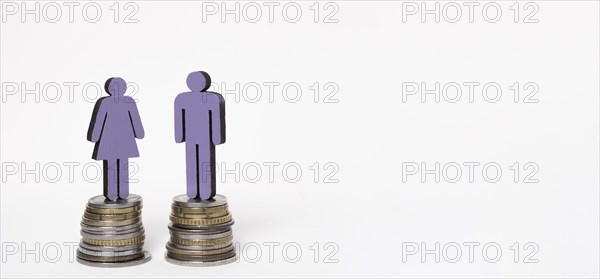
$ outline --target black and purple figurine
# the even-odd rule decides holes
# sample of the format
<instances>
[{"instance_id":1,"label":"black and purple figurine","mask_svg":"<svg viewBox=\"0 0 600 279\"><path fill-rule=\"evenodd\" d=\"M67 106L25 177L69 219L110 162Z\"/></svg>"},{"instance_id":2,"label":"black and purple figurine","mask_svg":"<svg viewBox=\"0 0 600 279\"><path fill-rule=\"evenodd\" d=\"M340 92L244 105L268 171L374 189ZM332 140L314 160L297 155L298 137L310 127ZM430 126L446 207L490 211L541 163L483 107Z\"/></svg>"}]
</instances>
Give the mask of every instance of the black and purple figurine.
<instances>
[{"instance_id":1,"label":"black and purple figurine","mask_svg":"<svg viewBox=\"0 0 600 279\"><path fill-rule=\"evenodd\" d=\"M187 78L187 86L191 91L178 94L174 103L175 139L177 143L185 142L186 156L186 168L187 196L191 199L207 200L213 198L216 194L215 159L215 146L225 142L225 100L219 93L207 91L211 84L211 77L205 71L197 71L189 74Z\"/></svg>"},{"instance_id":2,"label":"black and purple figurine","mask_svg":"<svg viewBox=\"0 0 600 279\"><path fill-rule=\"evenodd\" d=\"M114 77L107 80L105 84L105 90L110 96L100 98L96 103L93 112L87 135L88 140L95 143L92 159L103 160L103 175L104 195L108 200L126 199L129 194L129 181L128 158L139 157L139 153L135 139L143 139L144 131L138 111L135 100L125 95L127 84L122 78Z\"/></svg>"}]
</instances>

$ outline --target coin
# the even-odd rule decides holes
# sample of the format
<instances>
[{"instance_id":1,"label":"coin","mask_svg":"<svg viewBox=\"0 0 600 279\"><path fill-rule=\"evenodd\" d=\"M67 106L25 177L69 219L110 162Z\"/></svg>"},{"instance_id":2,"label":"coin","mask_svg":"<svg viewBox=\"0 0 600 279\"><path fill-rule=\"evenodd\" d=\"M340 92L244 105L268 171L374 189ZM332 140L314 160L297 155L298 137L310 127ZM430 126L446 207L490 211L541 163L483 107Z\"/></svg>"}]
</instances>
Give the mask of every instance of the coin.
<instances>
[{"instance_id":1,"label":"coin","mask_svg":"<svg viewBox=\"0 0 600 279\"><path fill-rule=\"evenodd\" d=\"M89 250L85 248L81 247L79 247L79 251L84 254L91 256L100 257L119 257L128 256L141 253L143 251L142 247L139 247L134 249L119 251L99 251Z\"/></svg>"},{"instance_id":2,"label":"coin","mask_svg":"<svg viewBox=\"0 0 600 279\"><path fill-rule=\"evenodd\" d=\"M142 204L141 204L137 206L128 207L124 208L98 208L87 206L86 209L87 212L99 214L124 214L139 211L143 208Z\"/></svg>"},{"instance_id":3,"label":"coin","mask_svg":"<svg viewBox=\"0 0 600 279\"><path fill-rule=\"evenodd\" d=\"M218 212L227 212L228 210L228 205L226 204L218 206L210 207L182 207L175 204L171 205L172 212L182 213L195 214L202 214Z\"/></svg>"},{"instance_id":4,"label":"coin","mask_svg":"<svg viewBox=\"0 0 600 279\"><path fill-rule=\"evenodd\" d=\"M142 248L144 243L143 241L132 245L122 246L104 246L92 245L82 241L79 243L79 247L82 247L88 250L90 250L98 252L115 252L131 250L138 248Z\"/></svg>"},{"instance_id":5,"label":"coin","mask_svg":"<svg viewBox=\"0 0 600 279\"><path fill-rule=\"evenodd\" d=\"M82 231L81 234L82 238L86 239L103 240L121 240L133 238L137 237L144 234L144 229L142 229L137 231L129 233L123 234L93 234L87 233Z\"/></svg>"},{"instance_id":6,"label":"coin","mask_svg":"<svg viewBox=\"0 0 600 279\"><path fill-rule=\"evenodd\" d=\"M232 243L222 248L211 249L207 250L196 250L182 249L176 248L170 241L166 246L167 251L171 252L170 253L187 255L196 256L205 256L226 253L232 251L235 247Z\"/></svg>"},{"instance_id":7,"label":"coin","mask_svg":"<svg viewBox=\"0 0 600 279\"><path fill-rule=\"evenodd\" d=\"M230 221L222 224L210 225L198 226L192 225L188 225L172 223L174 225L173 226L185 229L191 229L208 232L211 231L219 231L230 228L234 223L233 219Z\"/></svg>"},{"instance_id":8,"label":"coin","mask_svg":"<svg viewBox=\"0 0 600 279\"><path fill-rule=\"evenodd\" d=\"M232 245L232 243L215 244L216 245L207 246L203 246L185 245L179 244L169 241L168 244L169 245L175 248L184 250L203 251L218 249L224 248L230 245Z\"/></svg>"},{"instance_id":9,"label":"coin","mask_svg":"<svg viewBox=\"0 0 600 279\"><path fill-rule=\"evenodd\" d=\"M183 245L196 246L207 246L218 245L227 243L231 242L233 238L231 234L228 236L219 238L211 239L183 239L179 238L171 237L171 242L172 242Z\"/></svg>"},{"instance_id":10,"label":"coin","mask_svg":"<svg viewBox=\"0 0 600 279\"><path fill-rule=\"evenodd\" d=\"M116 221L108 221L89 219L84 216L82 219L85 224L93 226L104 227L113 227L124 226L133 224L137 223L141 221L141 217L138 217L131 219Z\"/></svg>"},{"instance_id":11,"label":"coin","mask_svg":"<svg viewBox=\"0 0 600 279\"><path fill-rule=\"evenodd\" d=\"M191 199L186 195L178 195L173 198L173 203L178 206L182 207L197 208L203 208L221 206L227 204L227 200L225 196L220 195L216 195L212 198L208 200Z\"/></svg>"},{"instance_id":12,"label":"coin","mask_svg":"<svg viewBox=\"0 0 600 279\"><path fill-rule=\"evenodd\" d=\"M230 258L231 257L235 257L235 251L232 250L232 251L220 254L215 255L201 256L195 256L179 254L171 253L167 251L167 256L174 259L184 261L190 261L209 262L221 260Z\"/></svg>"},{"instance_id":13,"label":"coin","mask_svg":"<svg viewBox=\"0 0 600 279\"><path fill-rule=\"evenodd\" d=\"M235 262L237 259L235 255L229 258L223 259L221 260L204 262L200 261L184 261L171 258L168 256L168 252L165 252L165 260L170 263L182 266L191 267L206 267L223 265Z\"/></svg>"},{"instance_id":14,"label":"coin","mask_svg":"<svg viewBox=\"0 0 600 279\"><path fill-rule=\"evenodd\" d=\"M81 230L81 233L85 233L91 235L103 236L106 235L121 235L133 233L138 231L143 230L143 226L139 225L141 226L136 227L126 230L120 230L108 231L110 230L102 231L92 231L84 229ZM116 227L114 228L118 228L120 227Z\"/></svg>"},{"instance_id":15,"label":"coin","mask_svg":"<svg viewBox=\"0 0 600 279\"><path fill-rule=\"evenodd\" d=\"M172 230L171 229L170 233L172 237L183 239L198 240L203 240L220 238L233 235L231 230L229 230L224 232L212 234L202 234L184 233Z\"/></svg>"},{"instance_id":16,"label":"coin","mask_svg":"<svg viewBox=\"0 0 600 279\"><path fill-rule=\"evenodd\" d=\"M143 227L142 223L141 222L129 225L122 226L116 227L104 227L94 226L88 225L82 222L81 225L82 230L84 230L88 232L97 233L118 233L123 231L127 231L133 229Z\"/></svg>"},{"instance_id":17,"label":"coin","mask_svg":"<svg viewBox=\"0 0 600 279\"><path fill-rule=\"evenodd\" d=\"M139 253L126 256L112 257L93 256L85 254L80 251L77 251L77 257L83 259L87 261L98 262L110 263L117 262L121 262L133 260L140 258L144 256L144 252Z\"/></svg>"},{"instance_id":18,"label":"coin","mask_svg":"<svg viewBox=\"0 0 600 279\"><path fill-rule=\"evenodd\" d=\"M131 266L147 262L151 257L150 253L143 250L143 246L145 238L145 232L141 219L142 199L139 195L131 194L128 199L113 201L108 200L102 196L97 196L90 198L83 214L81 224L81 229L80 233L82 237L77 252L77 261L86 265L102 267L113 266Z\"/></svg>"},{"instance_id":19,"label":"coin","mask_svg":"<svg viewBox=\"0 0 600 279\"><path fill-rule=\"evenodd\" d=\"M173 202L171 206L171 213L169 217L171 222L168 227L171 236L166 245L167 250L165 257L167 261L176 264L187 266L209 266L227 263L235 261L235 247L232 243L233 237L231 226L234 222L231 214L228 209L227 199L221 195L216 195L213 199L209 200L190 199L185 195L180 195L173 198Z\"/></svg>"},{"instance_id":20,"label":"coin","mask_svg":"<svg viewBox=\"0 0 600 279\"><path fill-rule=\"evenodd\" d=\"M229 213L228 211L224 211L207 213L193 214L195 213L184 213L173 211L172 210L172 215L177 217L191 219L204 219L222 217L228 214Z\"/></svg>"},{"instance_id":21,"label":"coin","mask_svg":"<svg viewBox=\"0 0 600 279\"><path fill-rule=\"evenodd\" d=\"M215 218L197 219L183 218L172 215L170 216L170 220L174 223L185 225L199 226L216 225L226 223L232 220L232 216L229 214L224 216Z\"/></svg>"},{"instance_id":22,"label":"coin","mask_svg":"<svg viewBox=\"0 0 600 279\"><path fill-rule=\"evenodd\" d=\"M142 257L131 260L118 262L98 262L90 261L77 257L77 261L82 264L85 265L95 267L126 267L138 265L145 263L151 260L151 254L148 252L144 251L141 256Z\"/></svg>"},{"instance_id":23,"label":"coin","mask_svg":"<svg viewBox=\"0 0 600 279\"><path fill-rule=\"evenodd\" d=\"M131 245L144 241L145 237L145 235L141 235L139 236L127 239L112 240L108 240L90 239L82 238L82 242L83 241L89 244L103 246L124 246Z\"/></svg>"},{"instance_id":24,"label":"coin","mask_svg":"<svg viewBox=\"0 0 600 279\"><path fill-rule=\"evenodd\" d=\"M110 209L121 208L119 209L126 208L141 205L142 201L141 196L134 194L130 194L127 199L119 199L115 201L108 200L102 195L97 196L90 198L88 202L88 206L101 209Z\"/></svg>"},{"instance_id":25,"label":"coin","mask_svg":"<svg viewBox=\"0 0 600 279\"><path fill-rule=\"evenodd\" d=\"M84 212L84 217L88 218L89 219L105 221L118 221L130 219L141 216L141 214L140 210L136 212L127 213L121 214L100 214L96 213Z\"/></svg>"},{"instance_id":26,"label":"coin","mask_svg":"<svg viewBox=\"0 0 600 279\"><path fill-rule=\"evenodd\" d=\"M208 235L225 232L231 230L230 226L224 227L221 229L217 229L207 230L192 228L184 228L177 226L171 222L168 225L168 229L171 231L175 231L180 233L189 234L201 234ZM217 226L222 226L221 224Z\"/></svg>"}]
</instances>

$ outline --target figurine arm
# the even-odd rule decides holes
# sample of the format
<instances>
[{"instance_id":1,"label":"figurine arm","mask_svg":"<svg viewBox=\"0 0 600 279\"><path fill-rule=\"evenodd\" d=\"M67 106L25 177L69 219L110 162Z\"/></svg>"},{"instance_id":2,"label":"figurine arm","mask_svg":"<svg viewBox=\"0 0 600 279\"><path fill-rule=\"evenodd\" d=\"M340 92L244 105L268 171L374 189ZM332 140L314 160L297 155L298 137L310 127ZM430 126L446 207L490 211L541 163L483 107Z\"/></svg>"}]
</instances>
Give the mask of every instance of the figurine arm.
<instances>
[{"instance_id":1,"label":"figurine arm","mask_svg":"<svg viewBox=\"0 0 600 279\"><path fill-rule=\"evenodd\" d=\"M143 139L145 135L145 133L137 107L135 102L132 98L130 108L128 111L129 116L132 127L134 134L135 137L139 139Z\"/></svg>"},{"instance_id":2,"label":"figurine arm","mask_svg":"<svg viewBox=\"0 0 600 279\"><path fill-rule=\"evenodd\" d=\"M213 144L218 145L224 143L226 139L225 118L225 100L220 94L216 93L210 93L213 94L214 99L212 103L211 109L212 127L212 140Z\"/></svg>"},{"instance_id":3,"label":"figurine arm","mask_svg":"<svg viewBox=\"0 0 600 279\"><path fill-rule=\"evenodd\" d=\"M107 111L105 105L102 104L102 101L107 97L103 97L98 99L94 107L91 120L89 126L87 134L87 140L93 142L97 142L100 138L104 125L105 120L107 116Z\"/></svg>"},{"instance_id":4,"label":"figurine arm","mask_svg":"<svg viewBox=\"0 0 600 279\"><path fill-rule=\"evenodd\" d=\"M182 106L180 101L179 96L175 98L174 107L174 119L175 135L175 139L176 143L180 143L185 141L185 133L184 128L185 118L184 120L185 115L185 111Z\"/></svg>"}]
</instances>

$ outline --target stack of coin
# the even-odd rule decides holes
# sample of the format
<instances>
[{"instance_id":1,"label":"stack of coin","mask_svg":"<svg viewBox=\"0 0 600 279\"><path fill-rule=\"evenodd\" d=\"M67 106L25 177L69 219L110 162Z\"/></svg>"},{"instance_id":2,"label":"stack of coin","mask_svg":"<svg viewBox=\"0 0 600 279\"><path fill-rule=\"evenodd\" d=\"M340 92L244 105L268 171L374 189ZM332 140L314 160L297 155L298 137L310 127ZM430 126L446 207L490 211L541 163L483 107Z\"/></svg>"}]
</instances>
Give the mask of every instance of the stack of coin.
<instances>
[{"instance_id":1,"label":"stack of coin","mask_svg":"<svg viewBox=\"0 0 600 279\"><path fill-rule=\"evenodd\" d=\"M168 227L171 235L170 241L166 245L167 252L165 256L166 260L172 263L189 266L212 266L230 263L236 260L235 248L232 242L233 237L232 232L233 219L228 210L228 206L226 198L221 195L217 195L213 198L209 200L190 199L185 195L173 197L172 210L170 217L171 222Z\"/></svg>"},{"instance_id":2,"label":"stack of coin","mask_svg":"<svg viewBox=\"0 0 600 279\"><path fill-rule=\"evenodd\" d=\"M77 253L77 258L80 263L94 266L128 266L135 265L147 262L150 258L150 254L142 249L145 237L144 230L141 219L142 199L139 195L131 194L127 199L120 199L116 201L111 201L102 196L97 196L89 199L87 206L82 219L81 228L81 234L82 238Z\"/></svg>"}]
</instances>

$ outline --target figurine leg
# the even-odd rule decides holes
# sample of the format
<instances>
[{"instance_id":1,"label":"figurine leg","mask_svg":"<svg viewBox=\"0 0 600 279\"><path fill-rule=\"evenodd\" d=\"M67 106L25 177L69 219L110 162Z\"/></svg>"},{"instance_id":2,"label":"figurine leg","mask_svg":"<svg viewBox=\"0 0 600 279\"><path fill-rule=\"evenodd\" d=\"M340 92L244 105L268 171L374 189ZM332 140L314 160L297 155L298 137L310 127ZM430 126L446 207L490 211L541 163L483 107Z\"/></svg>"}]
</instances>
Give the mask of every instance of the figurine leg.
<instances>
[{"instance_id":1,"label":"figurine leg","mask_svg":"<svg viewBox=\"0 0 600 279\"><path fill-rule=\"evenodd\" d=\"M108 199L113 201L117 199L117 190L118 186L117 171L117 160L103 160L103 169L104 191L104 196Z\"/></svg>"},{"instance_id":2,"label":"figurine leg","mask_svg":"<svg viewBox=\"0 0 600 279\"><path fill-rule=\"evenodd\" d=\"M119 198L123 199L127 199L127 198L129 194L129 179L128 164L128 160L126 157L125 159L121 159L117 160L118 164L118 169L119 187L118 185Z\"/></svg>"},{"instance_id":3,"label":"figurine leg","mask_svg":"<svg viewBox=\"0 0 600 279\"><path fill-rule=\"evenodd\" d=\"M216 192L215 159L215 149L213 143L207 143L199 146L199 151L198 153L200 165L200 198L203 200L207 200L215 196Z\"/></svg>"},{"instance_id":4,"label":"figurine leg","mask_svg":"<svg viewBox=\"0 0 600 279\"><path fill-rule=\"evenodd\" d=\"M186 175L187 191L187 195L190 199L194 199L198 197L198 154L197 145L193 143L186 143Z\"/></svg>"}]
</instances>

